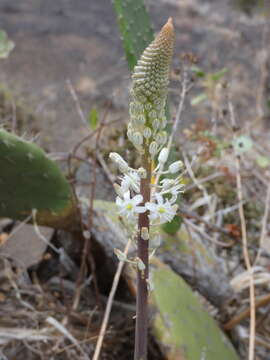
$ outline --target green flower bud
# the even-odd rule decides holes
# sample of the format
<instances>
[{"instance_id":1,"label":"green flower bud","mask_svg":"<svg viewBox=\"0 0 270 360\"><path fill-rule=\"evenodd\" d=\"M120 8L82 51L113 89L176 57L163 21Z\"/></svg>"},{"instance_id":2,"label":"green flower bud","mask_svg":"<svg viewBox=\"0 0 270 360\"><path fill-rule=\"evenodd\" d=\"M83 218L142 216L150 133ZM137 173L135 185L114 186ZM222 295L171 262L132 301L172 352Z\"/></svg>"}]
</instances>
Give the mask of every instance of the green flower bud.
<instances>
[{"instance_id":1,"label":"green flower bud","mask_svg":"<svg viewBox=\"0 0 270 360\"><path fill-rule=\"evenodd\" d=\"M166 143L167 139L167 133L164 131L162 131L158 133L157 134L155 138L155 139L158 144L162 144L161 145Z\"/></svg>"},{"instance_id":2,"label":"green flower bud","mask_svg":"<svg viewBox=\"0 0 270 360\"><path fill-rule=\"evenodd\" d=\"M136 132L132 134L132 140L131 140L135 146L139 146L143 144L143 137L141 133L140 132Z\"/></svg>"},{"instance_id":3,"label":"green flower bud","mask_svg":"<svg viewBox=\"0 0 270 360\"><path fill-rule=\"evenodd\" d=\"M159 120L158 119L154 119L156 120L153 120L152 125L153 129L157 131L158 130L161 128L161 125Z\"/></svg>"},{"instance_id":4,"label":"green flower bud","mask_svg":"<svg viewBox=\"0 0 270 360\"><path fill-rule=\"evenodd\" d=\"M145 127L143 132L143 136L147 139L149 139L151 137L152 133L152 131L149 127Z\"/></svg>"},{"instance_id":5,"label":"green flower bud","mask_svg":"<svg viewBox=\"0 0 270 360\"><path fill-rule=\"evenodd\" d=\"M157 141L151 143L148 150L152 157L158 150L159 144L163 144L166 139L164 132L159 132L165 125L163 120L169 80L169 69L173 52L174 38L174 31L171 17L152 43L146 48L134 69L131 93L132 101L130 105L130 113L132 121L133 132L129 129L128 136L138 150L138 146L146 146L147 142L143 138L147 139L151 137L157 137Z\"/></svg>"},{"instance_id":6,"label":"green flower bud","mask_svg":"<svg viewBox=\"0 0 270 360\"><path fill-rule=\"evenodd\" d=\"M150 156L155 156L157 154L158 150L158 146L157 142L153 141L153 143L152 141L149 147L149 153L152 155Z\"/></svg>"}]
</instances>

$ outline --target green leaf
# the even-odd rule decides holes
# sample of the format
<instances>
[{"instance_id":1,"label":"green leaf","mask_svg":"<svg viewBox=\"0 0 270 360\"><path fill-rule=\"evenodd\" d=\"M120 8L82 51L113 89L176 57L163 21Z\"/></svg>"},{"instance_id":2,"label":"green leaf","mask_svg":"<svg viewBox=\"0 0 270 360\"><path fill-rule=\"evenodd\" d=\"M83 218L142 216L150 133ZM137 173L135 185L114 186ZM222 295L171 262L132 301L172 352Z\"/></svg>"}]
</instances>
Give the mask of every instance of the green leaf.
<instances>
[{"instance_id":1,"label":"green leaf","mask_svg":"<svg viewBox=\"0 0 270 360\"><path fill-rule=\"evenodd\" d=\"M91 129L95 130L97 126L98 122L98 112L96 108L94 108L96 107L92 108L88 115L88 119Z\"/></svg>"},{"instance_id":2,"label":"green leaf","mask_svg":"<svg viewBox=\"0 0 270 360\"><path fill-rule=\"evenodd\" d=\"M206 93L202 93L192 99L191 101L191 105L194 106L195 106L204 101L208 99L208 97Z\"/></svg>"},{"instance_id":3,"label":"green leaf","mask_svg":"<svg viewBox=\"0 0 270 360\"><path fill-rule=\"evenodd\" d=\"M270 164L270 159L268 157L264 156L259 156L256 158L256 162L260 167L265 168L269 166Z\"/></svg>"},{"instance_id":4,"label":"green leaf","mask_svg":"<svg viewBox=\"0 0 270 360\"><path fill-rule=\"evenodd\" d=\"M176 215L171 222L168 222L162 225L162 228L167 234L172 235L176 234L180 228L182 223L182 218L180 216Z\"/></svg>"},{"instance_id":5,"label":"green leaf","mask_svg":"<svg viewBox=\"0 0 270 360\"><path fill-rule=\"evenodd\" d=\"M216 82L220 80L226 73L228 70L227 68L223 68L223 69L215 73L210 75L211 79Z\"/></svg>"},{"instance_id":6,"label":"green leaf","mask_svg":"<svg viewBox=\"0 0 270 360\"><path fill-rule=\"evenodd\" d=\"M197 66L193 65L195 66L191 66L190 70L195 73L197 77L202 78L203 78L207 75L206 74L202 69Z\"/></svg>"}]
</instances>

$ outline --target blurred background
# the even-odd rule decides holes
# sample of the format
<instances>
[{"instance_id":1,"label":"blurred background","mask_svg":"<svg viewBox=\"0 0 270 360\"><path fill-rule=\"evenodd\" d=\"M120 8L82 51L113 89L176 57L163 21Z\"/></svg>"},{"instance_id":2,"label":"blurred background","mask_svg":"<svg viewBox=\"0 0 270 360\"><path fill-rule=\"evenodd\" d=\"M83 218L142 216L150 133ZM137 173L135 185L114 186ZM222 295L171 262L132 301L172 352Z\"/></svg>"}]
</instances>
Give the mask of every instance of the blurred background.
<instances>
[{"instance_id":1,"label":"blurred background","mask_svg":"<svg viewBox=\"0 0 270 360\"><path fill-rule=\"evenodd\" d=\"M113 6L110 0L60 0L56 1L28 0L20 1L0 0L0 25L16 46L7 59L1 62L0 83L1 101L0 105L4 118L10 116L10 102L6 99L12 97L17 118L23 129L41 133L41 143L49 151L67 151L84 133L84 126L79 117L70 87L76 92L78 99L85 114L95 105L101 110L110 100L112 104L110 115L111 120L120 117L127 121L128 90L130 78L123 52ZM169 16L173 16L176 28L176 45L174 61L174 69L176 73L180 65L180 55L186 52L191 53L197 57L197 65L206 72L217 72L227 67L234 100L239 117L244 116L245 121L255 117L258 106L255 91L256 84L260 83L262 66L269 68L269 61L265 64L266 53L269 42L269 33L267 25L269 18L269 1L253 0L146 0L154 30L158 31ZM187 125L205 116L207 109L203 106L197 108L188 104L183 121ZM176 81L172 83L172 103L174 94L178 102L179 80L176 76ZM264 78L264 96L268 97L269 87L269 77L268 72ZM267 117L266 99L264 99L263 108Z\"/></svg>"}]
</instances>

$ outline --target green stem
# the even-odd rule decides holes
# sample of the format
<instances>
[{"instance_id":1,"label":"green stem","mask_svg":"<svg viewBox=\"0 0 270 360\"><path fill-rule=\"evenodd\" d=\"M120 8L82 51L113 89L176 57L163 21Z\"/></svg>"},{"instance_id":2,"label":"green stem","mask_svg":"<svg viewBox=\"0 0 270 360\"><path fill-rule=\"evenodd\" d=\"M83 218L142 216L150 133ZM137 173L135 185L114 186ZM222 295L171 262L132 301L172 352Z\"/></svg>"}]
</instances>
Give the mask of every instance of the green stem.
<instances>
[{"instance_id":1,"label":"green stem","mask_svg":"<svg viewBox=\"0 0 270 360\"><path fill-rule=\"evenodd\" d=\"M141 229L144 227L149 230L149 224L148 211L139 215L138 226L138 238L137 240L138 256L143 262L146 268L142 271L137 268L137 286L136 309L136 319L135 342L135 349L134 360L147 360L147 341L148 333L147 335L148 323L148 286L147 282L149 273L149 241L141 238ZM145 169L147 173L146 178L141 180L141 193L143 197L143 205L150 201L151 191L151 161L150 156L147 154L142 157L142 165Z\"/></svg>"}]
</instances>

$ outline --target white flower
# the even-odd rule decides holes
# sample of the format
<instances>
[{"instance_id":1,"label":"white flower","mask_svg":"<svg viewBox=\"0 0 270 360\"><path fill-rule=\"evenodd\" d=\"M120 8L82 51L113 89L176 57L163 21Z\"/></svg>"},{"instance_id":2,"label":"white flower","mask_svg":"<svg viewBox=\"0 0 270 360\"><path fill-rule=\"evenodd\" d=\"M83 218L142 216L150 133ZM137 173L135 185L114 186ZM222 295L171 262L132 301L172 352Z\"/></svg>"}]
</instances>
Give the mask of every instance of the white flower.
<instances>
[{"instance_id":1,"label":"white flower","mask_svg":"<svg viewBox=\"0 0 270 360\"><path fill-rule=\"evenodd\" d=\"M126 192L130 190L131 189L138 193L140 192L140 177L138 173L133 171L124 175L124 177L122 177L121 188L123 192Z\"/></svg>"},{"instance_id":2,"label":"white flower","mask_svg":"<svg viewBox=\"0 0 270 360\"><path fill-rule=\"evenodd\" d=\"M159 194L156 194L155 196L157 200L157 203L153 203L147 202L145 205L146 209L150 211L149 218L152 221L159 222L157 223L161 224L172 221L172 220L176 214L176 213L178 206L176 205L172 205L170 201L168 199L164 201L163 197Z\"/></svg>"},{"instance_id":3,"label":"white flower","mask_svg":"<svg viewBox=\"0 0 270 360\"><path fill-rule=\"evenodd\" d=\"M179 193L183 193L184 192L183 189L184 185L182 184L178 184L173 186L170 188L168 188L164 190L163 191L163 187L160 193L162 195L167 194L172 196L168 200L171 204L175 202L177 199Z\"/></svg>"},{"instance_id":4,"label":"white flower","mask_svg":"<svg viewBox=\"0 0 270 360\"><path fill-rule=\"evenodd\" d=\"M129 220L135 220L137 216L138 213L142 213L146 211L145 207L143 206L137 206L142 202L143 198L142 195L137 195L132 198L130 198L130 191L126 191L128 192L125 192L122 199L119 197L116 198L116 203L119 208L119 213L120 215L125 217Z\"/></svg>"}]
</instances>

